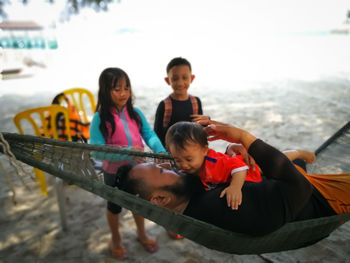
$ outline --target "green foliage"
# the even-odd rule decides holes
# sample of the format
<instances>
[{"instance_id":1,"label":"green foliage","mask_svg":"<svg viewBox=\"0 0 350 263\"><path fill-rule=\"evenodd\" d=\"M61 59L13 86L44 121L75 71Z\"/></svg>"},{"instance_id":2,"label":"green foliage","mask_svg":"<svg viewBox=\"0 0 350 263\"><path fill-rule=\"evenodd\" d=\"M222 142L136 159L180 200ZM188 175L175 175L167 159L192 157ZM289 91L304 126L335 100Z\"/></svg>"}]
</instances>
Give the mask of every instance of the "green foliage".
<instances>
[{"instance_id":1,"label":"green foliage","mask_svg":"<svg viewBox=\"0 0 350 263\"><path fill-rule=\"evenodd\" d=\"M114 0L67 0L66 9L65 11L64 9L64 16L68 17L73 14L78 14L81 9L84 8L92 8L96 11L107 11L108 9L108 5ZM7 15L4 10L4 6L11 4L11 1L7 0L0 0L0 18L6 19ZM20 2L24 5L30 4L32 0L17 0ZM54 4L53 3L60 0L41 0L47 2ZM117 0L118 3L122 0Z\"/></svg>"}]
</instances>

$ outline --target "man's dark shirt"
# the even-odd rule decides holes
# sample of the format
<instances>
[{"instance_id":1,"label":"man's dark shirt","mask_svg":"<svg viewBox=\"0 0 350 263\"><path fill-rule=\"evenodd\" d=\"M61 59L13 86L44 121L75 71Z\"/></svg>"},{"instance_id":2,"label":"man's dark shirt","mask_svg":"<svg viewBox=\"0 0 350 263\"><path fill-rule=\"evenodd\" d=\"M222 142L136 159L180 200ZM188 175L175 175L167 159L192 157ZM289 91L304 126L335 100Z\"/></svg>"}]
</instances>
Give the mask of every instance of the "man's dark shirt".
<instances>
[{"instance_id":1,"label":"man's dark shirt","mask_svg":"<svg viewBox=\"0 0 350 263\"><path fill-rule=\"evenodd\" d=\"M260 140L256 140L250 147L248 151L262 170L266 179L259 183L245 182L242 188L242 203L236 211L227 206L226 196L219 198L221 192L227 185L223 185L213 190L208 191L192 196L184 214L234 232L244 233L254 235L262 235L274 231L290 221L321 217L335 214L327 202L322 196L294 166L286 157L284 154Z\"/></svg>"}]
</instances>

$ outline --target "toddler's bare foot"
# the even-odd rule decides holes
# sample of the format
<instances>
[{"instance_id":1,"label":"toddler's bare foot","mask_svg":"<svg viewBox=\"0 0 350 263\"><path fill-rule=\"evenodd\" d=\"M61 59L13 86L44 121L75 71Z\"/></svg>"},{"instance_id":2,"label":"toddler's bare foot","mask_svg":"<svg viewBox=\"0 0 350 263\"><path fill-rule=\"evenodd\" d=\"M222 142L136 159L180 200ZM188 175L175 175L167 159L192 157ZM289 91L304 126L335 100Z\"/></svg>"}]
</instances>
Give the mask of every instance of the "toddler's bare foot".
<instances>
[{"instance_id":1,"label":"toddler's bare foot","mask_svg":"<svg viewBox=\"0 0 350 263\"><path fill-rule=\"evenodd\" d=\"M314 163L314 162L316 159L315 153L313 152L308 151L304 150L297 150L298 154L299 154L299 158L302 159L308 163Z\"/></svg>"}]
</instances>

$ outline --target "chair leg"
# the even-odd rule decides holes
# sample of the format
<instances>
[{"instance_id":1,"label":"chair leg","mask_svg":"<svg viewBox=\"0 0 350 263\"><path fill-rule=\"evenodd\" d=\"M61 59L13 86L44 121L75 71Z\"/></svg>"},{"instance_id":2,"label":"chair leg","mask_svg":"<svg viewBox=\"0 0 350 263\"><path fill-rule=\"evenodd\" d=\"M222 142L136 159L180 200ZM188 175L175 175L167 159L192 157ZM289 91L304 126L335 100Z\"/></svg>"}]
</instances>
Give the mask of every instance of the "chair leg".
<instances>
[{"instance_id":1,"label":"chair leg","mask_svg":"<svg viewBox=\"0 0 350 263\"><path fill-rule=\"evenodd\" d=\"M35 168L34 167L34 172L36 177L39 182L40 188L43 195L47 196L47 186L44 173L42 170Z\"/></svg>"},{"instance_id":2,"label":"chair leg","mask_svg":"<svg viewBox=\"0 0 350 263\"><path fill-rule=\"evenodd\" d=\"M61 221L61 223L63 231L67 231L67 222L66 218L65 201L65 196L63 186L63 180L59 178L56 177L55 182L55 187L57 199Z\"/></svg>"}]
</instances>

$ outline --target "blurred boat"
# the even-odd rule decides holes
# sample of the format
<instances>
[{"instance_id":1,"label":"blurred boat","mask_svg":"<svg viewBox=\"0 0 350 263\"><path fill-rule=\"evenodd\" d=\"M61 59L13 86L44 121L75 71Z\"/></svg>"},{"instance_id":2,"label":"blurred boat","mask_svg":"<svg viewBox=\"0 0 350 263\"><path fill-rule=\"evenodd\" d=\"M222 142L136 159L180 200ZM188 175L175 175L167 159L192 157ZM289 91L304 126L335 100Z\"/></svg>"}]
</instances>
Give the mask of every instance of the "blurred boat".
<instances>
[{"instance_id":1,"label":"blurred boat","mask_svg":"<svg viewBox=\"0 0 350 263\"><path fill-rule=\"evenodd\" d=\"M52 33L52 30L45 28L41 25L33 21L5 21L0 23L0 79L8 79L28 77L32 76L34 74L32 68L46 68L47 61L47 51L57 49L58 47L56 39Z\"/></svg>"}]
</instances>

